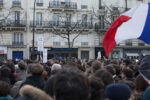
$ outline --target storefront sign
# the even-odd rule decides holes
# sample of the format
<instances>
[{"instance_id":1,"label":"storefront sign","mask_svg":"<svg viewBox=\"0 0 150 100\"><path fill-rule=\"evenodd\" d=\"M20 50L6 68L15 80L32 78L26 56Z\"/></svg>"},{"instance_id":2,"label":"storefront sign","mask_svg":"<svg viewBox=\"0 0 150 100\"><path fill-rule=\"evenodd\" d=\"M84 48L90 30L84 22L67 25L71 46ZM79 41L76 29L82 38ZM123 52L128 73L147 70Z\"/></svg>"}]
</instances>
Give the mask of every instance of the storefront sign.
<instances>
[{"instance_id":1,"label":"storefront sign","mask_svg":"<svg viewBox=\"0 0 150 100\"><path fill-rule=\"evenodd\" d=\"M101 52L99 50L97 59L101 59Z\"/></svg>"},{"instance_id":2,"label":"storefront sign","mask_svg":"<svg viewBox=\"0 0 150 100\"><path fill-rule=\"evenodd\" d=\"M47 63L47 49L43 49L43 63Z\"/></svg>"},{"instance_id":3,"label":"storefront sign","mask_svg":"<svg viewBox=\"0 0 150 100\"><path fill-rule=\"evenodd\" d=\"M38 51L43 51L44 39L42 34L38 35L37 36L37 41Z\"/></svg>"},{"instance_id":4,"label":"storefront sign","mask_svg":"<svg viewBox=\"0 0 150 100\"><path fill-rule=\"evenodd\" d=\"M7 54L7 47L4 47L0 46L0 54Z\"/></svg>"}]
</instances>

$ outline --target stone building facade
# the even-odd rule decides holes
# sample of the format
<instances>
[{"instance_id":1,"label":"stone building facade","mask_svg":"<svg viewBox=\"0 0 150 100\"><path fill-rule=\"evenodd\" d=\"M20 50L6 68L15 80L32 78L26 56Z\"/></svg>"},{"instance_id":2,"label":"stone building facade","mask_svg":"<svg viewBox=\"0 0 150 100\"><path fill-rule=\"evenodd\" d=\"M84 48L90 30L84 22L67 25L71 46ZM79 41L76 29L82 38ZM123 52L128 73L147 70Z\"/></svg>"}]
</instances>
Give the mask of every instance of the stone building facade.
<instances>
[{"instance_id":1,"label":"stone building facade","mask_svg":"<svg viewBox=\"0 0 150 100\"><path fill-rule=\"evenodd\" d=\"M68 57L68 52L70 52L72 57L77 57L80 59L88 58L86 59L93 59L97 58L99 51L102 58L104 55L104 51L102 45L102 40L105 33L112 22L122 13L126 10L134 6L143 2L148 2L148 0L88 0L36 0L35 7L35 17L33 16L34 8L34 0L0 0L0 59L29 59L31 58L33 38L33 23L34 21L35 33L34 41L35 49L34 54L35 52L36 59L39 59L41 53L37 51L37 37L42 36L44 40L44 48L48 48L48 59L61 56L62 58ZM111 58L120 58L128 56L140 56L145 54L149 52L150 47L140 41L136 40L127 40L129 41L124 41L117 46L110 55ZM65 37L69 35L69 40L72 48L68 48L68 41ZM35 21L32 19L35 18Z\"/></svg>"}]
</instances>

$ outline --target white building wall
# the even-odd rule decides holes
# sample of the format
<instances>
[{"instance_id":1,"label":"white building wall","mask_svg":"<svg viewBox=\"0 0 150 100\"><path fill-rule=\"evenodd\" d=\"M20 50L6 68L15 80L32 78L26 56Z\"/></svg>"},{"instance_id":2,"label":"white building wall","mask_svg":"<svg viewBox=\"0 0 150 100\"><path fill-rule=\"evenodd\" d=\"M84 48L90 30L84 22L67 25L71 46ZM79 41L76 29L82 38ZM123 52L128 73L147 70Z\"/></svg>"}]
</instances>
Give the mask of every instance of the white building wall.
<instances>
[{"instance_id":1,"label":"white building wall","mask_svg":"<svg viewBox=\"0 0 150 100\"><path fill-rule=\"evenodd\" d=\"M29 58L29 49L32 45L33 33L31 30L30 24L33 19L33 8L34 0L21 0L21 8L23 9L15 8L11 9L12 5L12 1L14 0L4 0L4 8L6 8L9 10L2 10L0 13L1 14L5 14L6 16L9 11L10 13L10 14L8 18L10 20L14 20L14 11L20 11L21 13L20 19L22 20L26 20L27 24L26 31L19 31L19 32L23 33L24 41L25 48L11 48L11 46L8 50L8 59L12 59L12 51L17 51L21 50L24 51L24 58ZM97 38L94 38L98 36L104 37L104 33L98 33L94 31L94 28L88 32L84 32L79 35L74 42L74 46L75 48L79 48L78 53L80 59L81 57L81 50L89 50L90 52L89 56L90 56L91 59L95 58L95 46L98 46L99 43L96 43L102 41ZM93 19L93 24L97 22L98 22L98 18L99 4L99 0L86 0L88 5L88 9L81 9L82 0L70 0L73 2L77 2L77 11L73 12L68 12L73 15L71 21L75 22L81 20L82 14L87 14L88 16L88 22L92 21L91 20L91 16ZM41 7L36 6L35 16L37 12L42 12L42 20L45 21L52 21L54 12L53 12L48 8L49 4L49 1L54 1L52 0L43 0L43 6ZM0 45L11 45L13 40L13 34L18 31L9 31L3 32L1 30L0 35ZM125 7L125 0L102 0L102 6L109 7L119 7L120 9L124 9ZM40 33L44 34L44 46L47 47L53 47L53 42L55 41L53 37L53 33L55 32L49 32L44 31L40 32L35 32L35 43L36 41L36 34ZM81 45L82 40L81 39L82 34L88 34L88 46L85 47ZM134 0L128 0L128 8L130 8L139 4L142 3L142 1ZM59 42L60 40L61 44L60 48L67 48L67 46L65 44L66 40L60 37ZM65 16L65 13L63 12L58 12L63 16ZM135 46L137 45L136 42L138 41L133 41L133 42ZM143 2L149 2L150 0L144 0ZM75 32L74 31L73 36L70 37L73 38L74 34L77 34L77 32ZM119 45L123 45L125 44L124 41ZM62 1L66 1L64 0L59 0ZM37 46L36 43L35 46ZM35 18L36 20L36 15ZM98 38L101 39L103 38ZM1 16L0 18L1 20Z\"/></svg>"}]
</instances>

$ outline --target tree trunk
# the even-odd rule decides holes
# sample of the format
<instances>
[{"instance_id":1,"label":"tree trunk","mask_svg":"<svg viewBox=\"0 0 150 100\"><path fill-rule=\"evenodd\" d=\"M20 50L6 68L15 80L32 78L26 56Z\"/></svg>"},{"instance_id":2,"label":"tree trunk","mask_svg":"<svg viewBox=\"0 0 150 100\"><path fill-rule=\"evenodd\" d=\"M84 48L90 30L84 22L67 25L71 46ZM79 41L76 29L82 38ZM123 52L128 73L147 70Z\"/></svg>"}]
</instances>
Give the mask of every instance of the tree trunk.
<instances>
[{"instance_id":1,"label":"tree trunk","mask_svg":"<svg viewBox=\"0 0 150 100\"><path fill-rule=\"evenodd\" d=\"M68 36L68 56L70 60L71 58L71 50L70 37L70 32L69 29L67 34Z\"/></svg>"}]
</instances>

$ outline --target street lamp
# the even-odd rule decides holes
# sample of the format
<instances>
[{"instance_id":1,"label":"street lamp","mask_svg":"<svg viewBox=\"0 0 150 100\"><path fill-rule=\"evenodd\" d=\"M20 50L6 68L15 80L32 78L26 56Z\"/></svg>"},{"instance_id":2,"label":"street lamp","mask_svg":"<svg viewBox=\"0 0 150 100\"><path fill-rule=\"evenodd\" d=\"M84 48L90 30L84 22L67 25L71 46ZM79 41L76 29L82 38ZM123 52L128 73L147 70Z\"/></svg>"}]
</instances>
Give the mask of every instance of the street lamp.
<instances>
[{"instance_id":1,"label":"street lamp","mask_svg":"<svg viewBox=\"0 0 150 100\"><path fill-rule=\"evenodd\" d=\"M33 15L33 37L32 46L32 50L31 59L34 60L35 60L35 57L34 54L35 56L34 52L35 48L34 44L35 32L35 8L36 0L34 0L34 4Z\"/></svg>"}]
</instances>

